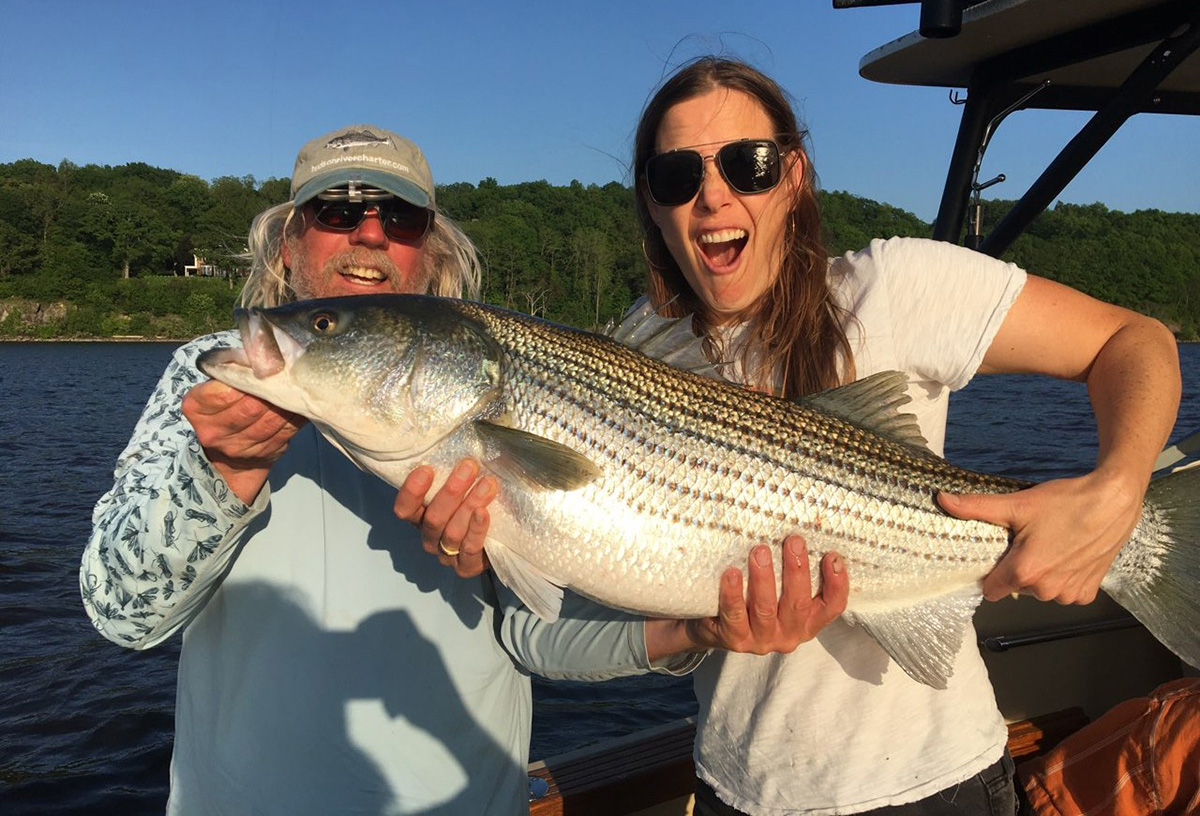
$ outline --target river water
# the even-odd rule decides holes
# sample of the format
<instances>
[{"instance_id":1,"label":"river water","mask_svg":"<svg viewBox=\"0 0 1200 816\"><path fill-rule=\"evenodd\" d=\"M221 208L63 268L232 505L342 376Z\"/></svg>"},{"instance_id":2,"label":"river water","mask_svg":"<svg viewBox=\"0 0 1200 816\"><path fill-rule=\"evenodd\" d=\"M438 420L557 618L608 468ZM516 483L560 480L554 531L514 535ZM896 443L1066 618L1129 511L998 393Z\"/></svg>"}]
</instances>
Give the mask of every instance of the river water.
<instances>
[{"instance_id":1,"label":"river water","mask_svg":"<svg viewBox=\"0 0 1200 816\"><path fill-rule=\"evenodd\" d=\"M175 345L102 343L0 343L0 814L118 813L133 816L163 813L171 748L177 639L148 652L131 652L105 641L91 629L79 599L77 571L95 500L110 486L112 467ZM1039 480L1085 471L1095 456L1096 439L1083 385L1023 376L980 378L953 398L946 454L951 461L976 469ZM692 714L694 707L688 680L653 676L599 684L534 682L535 716L531 756L541 758ZM1173 440L1200 425L1200 346L1181 346L1185 394Z\"/></svg>"}]
</instances>

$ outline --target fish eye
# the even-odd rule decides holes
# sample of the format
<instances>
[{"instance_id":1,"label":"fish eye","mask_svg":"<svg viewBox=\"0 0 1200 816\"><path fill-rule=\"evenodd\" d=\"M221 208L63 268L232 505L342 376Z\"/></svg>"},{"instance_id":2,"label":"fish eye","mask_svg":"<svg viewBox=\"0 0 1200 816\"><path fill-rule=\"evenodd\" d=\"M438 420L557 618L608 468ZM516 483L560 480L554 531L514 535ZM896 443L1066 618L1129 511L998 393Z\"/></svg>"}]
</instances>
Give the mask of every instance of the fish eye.
<instances>
[{"instance_id":1,"label":"fish eye","mask_svg":"<svg viewBox=\"0 0 1200 816\"><path fill-rule=\"evenodd\" d=\"M329 333L335 330L337 326L337 320L331 313L322 312L313 316L311 324L314 331L322 334Z\"/></svg>"}]
</instances>

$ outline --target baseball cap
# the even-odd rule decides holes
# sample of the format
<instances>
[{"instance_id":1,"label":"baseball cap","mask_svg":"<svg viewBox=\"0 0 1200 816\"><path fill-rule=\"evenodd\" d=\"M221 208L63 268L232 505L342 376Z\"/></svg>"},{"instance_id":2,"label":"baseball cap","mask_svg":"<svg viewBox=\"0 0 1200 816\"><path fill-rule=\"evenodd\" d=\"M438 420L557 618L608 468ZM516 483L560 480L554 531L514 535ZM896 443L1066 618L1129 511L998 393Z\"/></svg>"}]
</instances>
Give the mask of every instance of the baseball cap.
<instances>
[{"instance_id":1,"label":"baseball cap","mask_svg":"<svg viewBox=\"0 0 1200 816\"><path fill-rule=\"evenodd\" d=\"M290 189L296 208L328 189L351 184L380 188L415 205L432 209L434 205L434 184L428 164L421 150L411 141L391 131L370 125L351 125L320 136L306 143L297 156Z\"/></svg>"}]
</instances>

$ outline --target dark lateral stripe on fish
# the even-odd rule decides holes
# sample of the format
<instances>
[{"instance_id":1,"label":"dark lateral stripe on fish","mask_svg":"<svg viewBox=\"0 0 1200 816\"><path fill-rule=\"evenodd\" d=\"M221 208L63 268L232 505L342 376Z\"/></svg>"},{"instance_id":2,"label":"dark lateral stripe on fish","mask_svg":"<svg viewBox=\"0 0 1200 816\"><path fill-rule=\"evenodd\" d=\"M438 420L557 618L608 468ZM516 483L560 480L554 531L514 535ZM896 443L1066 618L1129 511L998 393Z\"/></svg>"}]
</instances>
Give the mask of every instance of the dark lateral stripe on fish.
<instances>
[{"instance_id":1,"label":"dark lateral stripe on fish","mask_svg":"<svg viewBox=\"0 0 1200 816\"><path fill-rule=\"evenodd\" d=\"M546 395L556 397L569 409L586 414L599 426L607 427L630 442L652 453L658 449L651 439L616 421L590 402L574 395L563 386L543 385L542 390ZM781 469L794 466L795 452L785 456L776 456L767 451L753 449L746 445L731 444L729 434L720 435L703 433L698 428L684 433L693 439L697 445L707 445L721 449L734 456L767 463ZM888 488L866 493L869 497L898 504L916 511L928 512L929 508L924 498L928 494L919 483L897 483L893 480L877 479L878 483ZM667 458L722 478L735 478L747 486L773 490L782 498L789 498L791 494L764 480L751 481L741 472L693 456L681 450L674 453L668 453ZM809 458L826 466L832 475L844 474L851 470L862 473L866 467L849 467L830 452L811 453ZM563 432L571 435L587 446L590 437L572 425L554 420L547 411L546 420L554 422ZM733 426L727 426L724 430L733 430ZM870 468L877 472L883 472L878 468Z\"/></svg>"},{"instance_id":2,"label":"dark lateral stripe on fish","mask_svg":"<svg viewBox=\"0 0 1200 816\"><path fill-rule=\"evenodd\" d=\"M920 492L922 478L931 479L953 492L1008 492L1027 486L1019 481L979 474L955 467L932 455L923 456L903 445L869 435L847 423L808 412L781 411L773 397L716 387L711 380L672 370L673 376L687 380L690 388L673 391L676 401L667 405L653 385L654 367L661 365L623 347L610 344L602 346L590 338L587 344L569 335L567 342L556 336L537 352L538 371L525 374L530 387L549 388L547 373L581 391L577 373L583 367L594 381L584 393L600 404L614 404L640 416L663 416L664 409L678 427L688 427L697 440L717 443L730 450L755 450L759 459L777 466L789 466L795 459L781 457L761 448L763 444L791 452L793 458L807 457L840 472L880 474L894 478L900 472L915 477L897 487ZM629 378L631 366L643 370L647 376ZM589 403L581 398L570 400L573 407L586 408ZM513 372L521 371L522 360L510 359ZM809 438L824 440L828 444L815 446L805 442ZM742 444L735 446L728 443L735 438Z\"/></svg>"},{"instance_id":3,"label":"dark lateral stripe on fish","mask_svg":"<svg viewBox=\"0 0 1200 816\"><path fill-rule=\"evenodd\" d=\"M718 478L732 478L768 501L752 502L710 490L689 487L631 462L620 454L619 448L582 431L583 422L574 424L560 418L567 413L560 409L537 411L543 422L551 424L595 455L601 456L624 471L678 496L712 503L731 511L747 513L797 529L804 527L860 544L869 549L898 557L910 556L946 563L985 563L985 559L973 559L966 554L958 555L920 550L905 546L885 544L872 536L856 534L829 524L814 524L778 511L768 510L766 505L791 501L794 491L784 484L751 478L745 470L739 472L678 451L667 456L682 465L704 469ZM835 504L823 495L824 491L818 491L807 500L826 514L859 521L876 529L909 534L923 543L956 542L965 539L960 533L940 530L936 522L940 518L925 505L912 501L901 503L893 496L873 496L877 502L906 507L930 521L928 525L906 524L881 513L867 513L858 507ZM599 424L607 425L614 433L653 455L661 452L651 439L613 422L608 422L589 405L560 388L543 387L544 392L557 398L575 410L591 416ZM674 523L741 536L746 536L745 527L723 522L699 523L677 512L662 512L640 501L631 504L618 495L611 494L636 511ZM705 440L749 458L752 452L726 445L719 438ZM831 491L836 486L828 478L810 477L815 482L825 483Z\"/></svg>"},{"instance_id":4,"label":"dark lateral stripe on fish","mask_svg":"<svg viewBox=\"0 0 1200 816\"><path fill-rule=\"evenodd\" d=\"M652 454L658 453L658 446L649 438L606 417L588 402L574 396L563 388L544 385L541 390L548 396L555 396L569 409L586 414L597 423L611 428L615 433ZM871 480L860 486L860 492L867 497L921 513L930 513L927 495L919 485L905 484L878 479L879 489L872 491L866 487L876 487ZM790 491L767 481L749 479L741 472L694 457L689 457L686 452L666 453L668 459L706 470L713 475L723 478L734 478L747 487L774 491L778 498L790 498ZM784 468L792 464L789 460L728 443L728 438L691 432L691 436L700 444L707 444L724 449L734 455ZM544 419L556 425L562 432L575 438L582 444L590 447L589 436L578 430L583 424L574 425L559 421L553 417L565 411L560 410L544 412ZM814 454L809 458L822 461L832 472L827 476L810 478L826 482L850 469L830 455ZM940 537L935 531L906 525L901 530L932 536L940 540L961 540L955 533ZM617 461L615 455L607 454L611 461ZM769 517L774 515L761 510L761 514ZM861 476L864 467L856 469Z\"/></svg>"}]
</instances>

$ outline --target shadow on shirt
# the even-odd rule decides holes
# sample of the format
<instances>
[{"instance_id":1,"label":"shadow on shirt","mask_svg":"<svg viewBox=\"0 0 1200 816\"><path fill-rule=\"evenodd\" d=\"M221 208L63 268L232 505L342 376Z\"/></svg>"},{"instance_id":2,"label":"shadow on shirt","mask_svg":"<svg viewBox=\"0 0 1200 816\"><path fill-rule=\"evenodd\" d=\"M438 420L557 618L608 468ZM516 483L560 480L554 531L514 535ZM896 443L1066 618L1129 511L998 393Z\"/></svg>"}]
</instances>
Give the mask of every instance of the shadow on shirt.
<instances>
[{"instance_id":1,"label":"shadow on shirt","mask_svg":"<svg viewBox=\"0 0 1200 816\"><path fill-rule=\"evenodd\" d=\"M395 517L392 509L398 490L380 478L360 469L309 424L294 437L285 456L272 469L271 480L273 489L280 490L294 475L306 478L319 485L332 501L349 513L370 523L367 541L368 548L388 554L394 571L423 594L438 593L453 610L464 626L472 630L481 623L485 601L477 597L476 602L462 603L464 593L478 586L478 582L461 580L451 569L441 566L436 558L423 550L419 532L410 524ZM271 508L253 521L245 538L252 539L255 532L269 523ZM298 462L303 463L304 470L294 470Z\"/></svg>"},{"instance_id":2,"label":"shadow on shirt","mask_svg":"<svg viewBox=\"0 0 1200 816\"><path fill-rule=\"evenodd\" d=\"M461 814L521 812L526 800L526 773L506 746L500 744L478 723L480 705L490 705L491 717L508 717L511 722L492 725L494 731L528 738L517 718L529 717L527 682L513 670L498 671L494 658L463 659L455 652L455 683L435 642L416 629L408 612L394 609L369 616L354 631L325 631L285 593L263 583L228 584L205 612L219 619L188 631L188 640L216 639L210 644L188 642L181 661L176 742L176 791L183 805L225 797L225 805L244 812ZM221 647L225 621L255 621L263 635L238 652ZM208 704L205 689L228 689L224 697ZM472 695L474 711L466 706L461 693ZM286 640L270 634L287 631ZM363 748L373 744L374 756Z\"/></svg>"}]
</instances>

